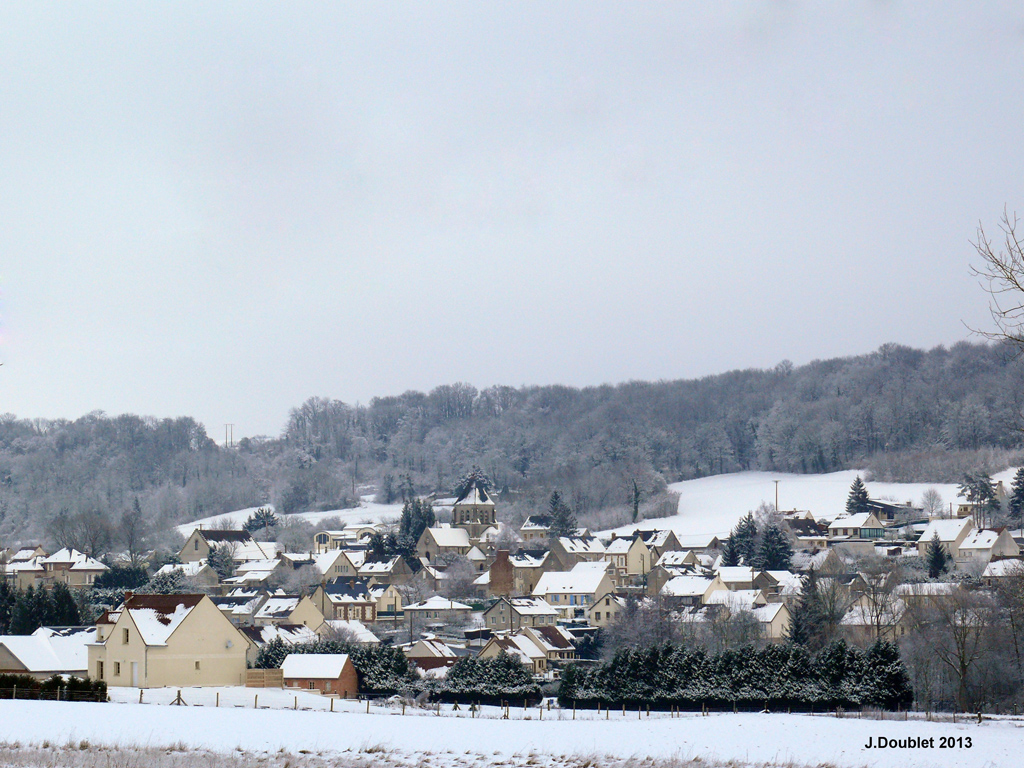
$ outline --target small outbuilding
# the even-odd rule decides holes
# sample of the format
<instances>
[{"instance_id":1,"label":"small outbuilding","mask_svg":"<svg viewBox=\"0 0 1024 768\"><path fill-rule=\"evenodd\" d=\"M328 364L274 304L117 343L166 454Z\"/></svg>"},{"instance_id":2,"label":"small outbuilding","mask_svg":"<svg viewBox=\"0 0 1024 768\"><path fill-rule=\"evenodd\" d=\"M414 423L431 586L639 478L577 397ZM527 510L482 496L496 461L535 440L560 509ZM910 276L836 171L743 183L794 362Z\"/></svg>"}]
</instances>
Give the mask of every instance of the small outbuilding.
<instances>
[{"instance_id":1,"label":"small outbuilding","mask_svg":"<svg viewBox=\"0 0 1024 768\"><path fill-rule=\"evenodd\" d=\"M285 686L346 698L355 698L358 694L358 677L354 666L348 654L288 654L282 665L282 672Z\"/></svg>"}]
</instances>

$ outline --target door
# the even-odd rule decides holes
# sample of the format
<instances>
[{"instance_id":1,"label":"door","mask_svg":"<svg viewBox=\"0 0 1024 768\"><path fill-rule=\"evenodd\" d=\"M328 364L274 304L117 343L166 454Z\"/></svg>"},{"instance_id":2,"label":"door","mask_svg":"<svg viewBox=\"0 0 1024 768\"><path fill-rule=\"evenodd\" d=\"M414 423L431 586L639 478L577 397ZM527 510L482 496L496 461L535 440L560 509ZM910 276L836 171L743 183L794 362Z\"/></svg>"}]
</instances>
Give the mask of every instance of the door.
<instances>
[{"instance_id":1,"label":"door","mask_svg":"<svg viewBox=\"0 0 1024 768\"><path fill-rule=\"evenodd\" d=\"M138 662L133 661L131 663L131 667L132 687L139 687Z\"/></svg>"}]
</instances>

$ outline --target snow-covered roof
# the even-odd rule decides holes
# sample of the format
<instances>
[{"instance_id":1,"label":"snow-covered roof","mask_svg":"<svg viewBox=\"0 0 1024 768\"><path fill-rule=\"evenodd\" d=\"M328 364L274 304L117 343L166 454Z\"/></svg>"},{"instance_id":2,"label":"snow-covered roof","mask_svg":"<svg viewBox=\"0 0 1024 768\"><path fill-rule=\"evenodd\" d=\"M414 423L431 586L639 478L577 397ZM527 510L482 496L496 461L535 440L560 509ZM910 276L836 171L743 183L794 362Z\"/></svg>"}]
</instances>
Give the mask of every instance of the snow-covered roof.
<instances>
[{"instance_id":1,"label":"snow-covered roof","mask_svg":"<svg viewBox=\"0 0 1024 768\"><path fill-rule=\"evenodd\" d=\"M1024 573L1024 561L1017 559L1003 559L989 562L983 574L983 578L999 578Z\"/></svg>"},{"instance_id":2,"label":"snow-covered roof","mask_svg":"<svg viewBox=\"0 0 1024 768\"><path fill-rule=\"evenodd\" d=\"M959 546L960 549L990 550L995 544L999 536L999 532L991 529L982 529L972 531Z\"/></svg>"},{"instance_id":3,"label":"snow-covered roof","mask_svg":"<svg viewBox=\"0 0 1024 768\"><path fill-rule=\"evenodd\" d=\"M433 658L453 658L457 656L454 650L442 641L432 637L426 637L408 646L405 650L406 655L416 658L430 657Z\"/></svg>"},{"instance_id":4,"label":"snow-covered roof","mask_svg":"<svg viewBox=\"0 0 1024 768\"><path fill-rule=\"evenodd\" d=\"M405 607L405 611L414 610L430 610L434 611L449 610L471 610L471 606L464 604L460 602L448 599L438 595L436 595L423 601L412 604Z\"/></svg>"},{"instance_id":5,"label":"snow-covered roof","mask_svg":"<svg viewBox=\"0 0 1024 768\"><path fill-rule=\"evenodd\" d=\"M88 570L103 571L107 570L107 566L95 559L77 550L64 547L52 555L46 557L40 558L40 562L47 565L69 565L72 570Z\"/></svg>"},{"instance_id":6,"label":"snow-covered roof","mask_svg":"<svg viewBox=\"0 0 1024 768\"><path fill-rule=\"evenodd\" d=\"M761 623L771 623L784 608L784 603L770 603L750 609L750 613Z\"/></svg>"},{"instance_id":7,"label":"snow-covered roof","mask_svg":"<svg viewBox=\"0 0 1024 768\"><path fill-rule=\"evenodd\" d=\"M952 594L958 585L954 583L944 582L926 582L924 583L900 584L894 588L893 593L902 596L926 596L947 595Z\"/></svg>"},{"instance_id":8,"label":"snow-covered roof","mask_svg":"<svg viewBox=\"0 0 1024 768\"><path fill-rule=\"evenodd\" d=\"M281 668L285 679L305 678L320 679L339 679L346 663L350 663L348 654L288 654L283 661Z\"/></svg>"},{"instance_id":9,"label":"snow-covered roof","mask_svg":"<svg viewBox=\"0 0 1024 768\"><path fill-rule=\"evenodd\" d=\"M741 583L752 582L756 576L756 572L751 568L743 566L727 566L725 567L720 567L717 571L718 576L726 583Z\"/></svg>"},{"instance_id":10,"label":"snow-covered roof","mask_svg":"<svg viewBox=\"0 0 1024 768\"><path fill-rule=\"evenodd\" d=\"M285 597L272 597L267 600L256 614L256 619L269 619L286 617L292 613L298 605L302 598L301 596L287 596Z\"/></svg>"},{"instance_id":11,"label":"snow-covered roof","mask_svg":"<svg viewBox=\"0 0 1024 768\"><path fill-rule=\"evenodd\" d=\"M517 613L525 616L558 615L558 611L544 600L540 598L522 597L513 597L509 601Z\"/></svg>"},{"instance_id":12,"label":"snow-covered roof","mask_svg":"<svg viewBox=\"0 0 1024 768\"><path fill-rule=\"evenodd\" d=\"M513 567L524 568L532 568L539 567L543 565L548 555L547 551L537 555L522 550L519 552L509 557Z\"/></svg>"},{"instance_id":13,"label":"snow-covered roof","mask_svg":"<svg viewBox=\"0 0 1024 768\"><path fill-rule=\"evenodd\" d=\"M629 538L620 537L611 541L605 549L605 554L623 555L628 553L633 544L634 540Z\"/></svg>"},{"instance_id":14,"label":"snow-covered roof","mask_svg":"<svg viewBox=\"0 0 1024 768\"><path fill-rule=\"evenodd\" d=\"M895 598L888 605L880 606L874 611L863 605L853 605L840 620L840 624L847 626L867 627L884 626L895 626L906 612L906 605L902 600Z\"/></svg>"},{"instance_id":15,"label":"snow-covered roof","mask_svg":"<svg viewBox=\"0 0 1024 768\"><path fill-rule=\"evenodd\" d=\"M607 564L603 562L582 562L576 564L569 572L549 572L542 574L532 595L543 596L550 594L595 594L600 587L602 581L606 575Z\"/></svg>"},{"instance_id":16,"label":"snow-covered roof","mask_svg":"<svg viewBox=\"0 0 1024 768\"><path fill-rule=\"evenodd\" d=\"M381 640L361 622L356 620L328 620L324 622L327 628L338 632L350 634L355 642L362 644L378 644Z\"/></svg>"},{"instance_id":17,"label":"snow-covered roof","mask_svg":"<svg viewBox=\"0 0 1024 768\"><path fill-rule=\"evenodd\" d=\"M691 550L685 550L681 551L664 552L657 561L657 565L665 567L673 567L686 565L690 564L686 561L693 561L695 556ZM700 558L696 558L698 562L700 562Z\"/></svg>"},{"instance_id":18,"label":"snow-covered roof","mask_svg":"<svg viewBox=\"0 0 1024 768\"><path fill-rule=\"evenodd\" d=\"M205 596L201 595L134 595L125 602L124 609L134 623L146 645L153 646L165 645L169 638Z\"/></svg>"},{"instance_id":19,"label":"snow-covered roof","mask_svg":"<svg viewBox=\"0 0 1024 768\"><path fill-rule=\"evenodd\" d=\"M669 537L674 533L669 529L661 530L642 530L638 532L645 543L648 547L657 548L664 547L668 542Z\"/></svg>"},{"instance_id":20,"label":"snow-covered roof","mask_svg":"<svg viewBox=\"0 0 1024 768\"><path fill-rule=\"evenodd\" d=\"M71 627L55 629L42 626L30 635L16 635L0 636L0 646L4 646L10 654L20 661L28 673L82 673L88 669L88 645L95 641L96 627Z\"/></svg>"},{"instance_id":21,"label":"snow-covered roof","mask_svg":"<svg viewBox=\"0 0 1024 768\"><path fill-rule=\"evenodd\" d=\"M574 554L603 554L605 551L605 546L601 540L592 536L575 536L571 537L559 537L558 540L567 553Z\"/></svg>"},{"instance_id":22,"label":"snow-covered roof","mask_svg":"<svg viewBox=\"0 0 1024 768\"><path fill-rule=\"evenodd\" d=\"M545 531L549 530L552 523L552 517L548 515L534 515L527 517L520 529L522 531Z\"/></svg>"},{"instance_id":23,"label":"snow-covered roof","mask_svg":"<svg viewBox=\"0 0 1024 768\"><path fill-rule=\"evenodd\" d=\"M157 571L155 575L168 574L176 572L180 572L186 577L195 577L204 569L208 567L206 558L197 561L186 563L166 564Z\"/></svg>"},{"instance_id":24,"label":"snow-covered roof","mask_svg":"<svg viewBox=\"0 0 1024 768\"><path fill-rule=\"evenodd\" d=\"M762 590L750 589L746 590L717 590L711 593L705 602L709 604L725 605L732 610L751 610L758 605L764 605L767 601Z\"/></svg>"},{"instance_id":25,"label":"snow-covered roof","mask_svg":"<svg viewBox=\"0 0 1024 768\"><path fill-rule=\"evenodd\" d=\"M359 575L362 577L381 574L389 574L398 564L401 556L397 556L385 561L374 561L364 562L359 568Z\"/></svg>"},{"instance_id":26,"label":"snow-covered roof","mask_svg":"<svg viewBox=\"0 0 1024 768\"><path fill-rule=\"evenodd\" d=\"M802 577L789 571L784 571L772 570L766 572L779 583L779 595L799 595L802 591Z\"/></svg>"},{"instance_id":27,"label":"snow-covered roof","mask_svg":"<svg viewBox=\"0 0 1024 768\"><path fill-rule=\"evenodd\" d=\"M694 575L681 575L673 578L666 582L662 587L661 594L670 597L699 597L703 595L711 584L713 580L705 577Z\"/></svg>"},{"instance_id":28,"label":"snow-covered roof","mask_svg":"<svg viewBox=\"0 0 1024 768\"><path fill-rule=\"evenodd\" d=\"M829 526L829 530L850 528L859 529L865 526L873 513L859 513L847 516L836 518Z\"/></svg>"},{"instance_id":29,"label":"snow-covered roof","mask_svg":"<svg viewBox=\"0 0 1024 768\"><path fill-rule=\"evenodd\" d=\"M469 560L478 562L481 561L485 561L487 558L480 549L475 546L472 546L466 556Z\"/></svg>"},{"instance_id":30,"label":"snow-covered roof","mask_svg":"<svg viewBox=\"0 0 1024 768\"><path fill-rule=\"evenodd\" d=\"M240 631L245 634L258 648L278 638L287 644L308 643L316 642L319 638L314 630L304 625L292 624L280 624L276 625L240 627Z\"/></svg>"},{"instance_id":31,"label":"snow-covered roof","mask_svg":"<svg viewBox=\"0 0 1024 768\"><path fill-rule=\"evenodd\" d=\"M454 506L494 506L494 502L490 498L486 491L482 488L476 482L472 482L468 488L455 501Z\"/></svg>"},{"instance_id":32,"label":"snow-covered roof","mask_svg":"<svg viewBox=\"0 0 1024 768\"><path fill-rule=\"evenodd\" d=\"M922 534L920 542L930 542L937 531L940 542L947 543L953 543L965 530L973 527L973 521L969 518L960 518L958 519L942 519L930 521L927 527Z\"/></svg>"},{"instance_id":33,"label":"snow-covered roof","mask_svg":"<svg viewBox=\"0 0 1024 768\"><path fill-rule=\"evenodd\" d=\"M465 529L452 527L436 527L428 529L435 542L439 547L464 548L468 549L471 545L468 533Z\"/></svg>"}]
</instances>

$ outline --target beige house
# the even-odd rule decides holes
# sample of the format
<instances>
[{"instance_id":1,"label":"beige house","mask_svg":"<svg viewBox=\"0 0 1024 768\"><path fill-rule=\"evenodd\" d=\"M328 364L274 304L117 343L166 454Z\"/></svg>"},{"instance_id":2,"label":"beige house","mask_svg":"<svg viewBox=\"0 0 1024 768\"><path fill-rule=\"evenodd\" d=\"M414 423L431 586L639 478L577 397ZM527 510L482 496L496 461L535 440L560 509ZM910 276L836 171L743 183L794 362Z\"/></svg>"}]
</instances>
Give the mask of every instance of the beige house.
<instances>
[{"instance_id":1,"label":"beige house","mask_svg":"<svg viewBox=\"0 0 1024 768\"><path fill-rule=\"evenodd\" d=\"M559 611L561 617L568 620L580 618L585 618L587 610L599 597L613 591L614 585L608 571L608 564L603 561L595 562L580 562L569 571L563 572L549 572L542 575L533 593L533 596L542 598Z\"/></svg>"},{"instance_id":2,"label":"beige house","mask_svg":"<svg viewBox=\"0 0 1024 768\"><path fill-rule=\"evenodd\" d=\"M57 628L41 627L30 635L0 635L0 673L8 673L29 675L39 680L44 680L54 675L72 675L82 678L88 675L88 648L95 638L95 627L65 627Z\"/></svg>"},{"instance_id":3,"label":"beige house","mask_svg":"<svg viewBox=\"0 0 1024 768\"><path fill-rule=\"evenodd\" d=\"M483 613L484 626L491 631L514 630L523 627L533 627L555 624L559 615L559 611L540 598L526 597L506 598L502 597Z\"/></svg>"},{"instance_id":4,"label":"beige house","mask_svg":"<svg viewBox=\"0 0 1024 768\"><path fill-rule=\"evenodd\" d=\"M358 571L358 577L374 584L389 584L402 585L408 583L414 574L403 556L396 556L386 561L364 561Z\"/></svg>"},{"instance_id":5,"label":"beige house","mask_svg":"<svg viewBox=\"0 0 1024 768\"><path fill-rule=\"evenodd\" d=\"M403 616L403 596L394 583L383 583L381 584L372 584L367 588L367 593L376 603L374 620L395 620Z\"/></svg>"},{"instance_id":6,"label":"beige house","mask_svg":"<svg viewBox=\"0 0 1024 768\"><path fill-rule=\"evenodd\" d=\"M71 588L91 588L96 578L103 573L108 570L107 566L93 558L75 549L64 548L51 555L39 559L35 561L43 567L43 573L36 585L52 586L57 583L62 583Z\"/></svg>"},{"instance_id":7,"label":"beige house","mask_svg":"<svg viewBox=\"0 0 1024 768\"><path fill-rule=\"evenodd\" d=\"M472 610L470 606L460 602L439 596L434 596L422 601L406 605L403 611L407 617L415 618L428 623L463 623L468 621Z\"/></svg>"},{"instance_id":8,"label":"beige house","mask_svg":"<svg viewBox=\"0 0 1024 768\"><path fill-rule=\"evenodd\" d=\"M200 529L194 529L179 552L179 559L183 562L192 562L208 558L211 550L219 546L228 546L239 560L252 560L273 558L276 554L276 546L272 544L261 544L255 541L247 530Z\"/></svg>"},{"instance_id":9,"label":"beige house","mask_svg":"<svg viewBox=\"0 0 1024 768\"><path fill-rule=\"evenodd\" d=\"M254 622L256 626L265 626L269 624L286 624L307 626L315 631L326 619L311 597L307 596L274 596L269 598L260 608L255 615Z\"/></svg>"},{"instance_id":10,"label":"beige house","mask_svg":"<svg viewBox=\"0 0 1024 768\"><path fill-rule=\"evenodd\" d=\"M675 609L686 607L695 607L706 604L711 600L711 596L717 592L729 592L728 588L719 576L709 577L697 574L688 574L675 577L666 582L659 592L668 608Z\"/></svg>"},{"instance_id":11,"label":"beige house","mask_svg":"<svg viewBox=\"0 0 1024 768\"><path fill-rule=\"evenodd\" d=\"M998 529L976 529L970 532L958 546L958 558L965 561L970 560L986 563L994 559L1016 558L1020 556L1021 550L1006 528Z\"/></svg>"},{"instance_id":12,"label":"beige house","mask_svg":"<svg viewBox=\"0 0 1024 768\"><path fill-rule=\"evenodd\" d=\"M521 550L510 557L513 573L513 595L532 595L534 590L542 575L547 572L569 570L558 559L557 555L545 550Z\"/></svg>"},{"instance_id":13,"label":"beige house","mask_svg":"<svg viewBox=\"0 0 1024 768\"><path fill-rule=\"evenodd\" d=\"M828 534L830 539L844 538L867 539L878 539L884 536L884 527L882 523L873 512L866 512L837 518L828 526Z\"/></svg>"},{"instance_id":14,"label":"beige house","mask_svg":"<svg viewBox=\"0 0 1024 768\"><path fill-rule=\"evenodd\" d=\"M581 562L596 562L604 560L605 546L601 540L593 536L581 536L560 537L551 540L550 549L551 554L566 568L570 568Z\"/></svg>"},{"instance_id":15,"label":"beige house","mask_svg":"<svg viewBox=\"0 0 1024 768\"><path fill-rule=\"evenodd\" d=\"M937 533L940 542L951 559L959 555L959 548L961 544L975 528L973 521L969 517L956 519L938 519L930 521L917 543L918 553L921 557L925 557L927 553L927 548Z\"/></svg>"},{"instance_id":16,"label":"beige house","mask_svg":"<svg viewBox=\"0 0 1024 768\"><path fill-rule=\"evenodd\" d=\"M247 641L206 595L133 595L129 594L122 608L114 614L106 614L97 625L96 642L88 647L88 668L91 675L112 687L223 686L244 685L245 679Z\"/></svg>"},{"instance_id":17,"label":"beige house","mask_svg":"<svg viewBox=\"0 0 1024 768\"><path fill-rule=\"evenodd\" d=\"M313 603L326 619L335 620L355 620L371 622L377 621L378 599L371 594L371 589L364 581L344 582L338 581L316 587L311 597ZM400 602L395 602L396 610L400 610ZM390 604L389 598L383 596L386 604Z\"/></svg>"},{"instance_id":18,"label":"beige house","mask_svg":"<svg viewBox=\"0 0 1024 768\"><path fill-rule=\"evenodd\" d=\"M624 583L629 577L645 575L651 570L655 557L641 536L637 535L630 537L617 537L613 535L613 539L604 550L604 560L608 562L614 567L616 580L620 583Z\"/></svg>"},{"instance_id":19,"label":"beige house","mask_svg":"<svg viewBox=\"0 0 1024 768\"><path fill-rule=\"evenodd\" d=\"M681 551L683 548L675 532L670 529L666 530L651 529L653 530L638 530L635 535L639 535L651 552L652 564L658 562L660 558L667 553Z\"/></svg>"},{"instance_id":20,"label":"beige house","mask_svg":"<svg viewBox=\"0 0 1024 768\"><path fill-rule=\"evenodd\" d=\"M520 528L520 535L524 544L528 547L532 544L536 545L544 542L549 538L552 519L550 515L531 515L524 522Z\"/></svg>"},{"instance_id":21,"label":"beige house","mask_svg":"<svg viewBox=\"0 0 1024 768\"><path fill-rule=\"evenodd\" d=\"M588 610L587 615L588 623L592 626L603 628L613 624L621 611L626 608L626 598L610 593L599 598Z\"/></svg>"},{"instance_id":22,"label":"beige house","mask_svg":"<svg viewBox=\"0 0 1024 768\"><path fill-rule=\"evenodd\" d=\"M216 571L204 559L191 562L174 564L170 563L163 566L156 572L155 576L166 575L177 572L183 576L194 589L200 589L212 594L220 585L220 578Z\"/></svg>"},{"instance_id":23,"label":"beige house","mask_svg":"<svg viewBox=\"0 0 1024 768\"><path fill-rule=\"evenodd\" d=\"M337 579L350 580L359 577L359 571L365 560L366 551L350 551L339 549L333 549L314 555L314 561L316 566L323 576L324 580L329 581Z\"/></svg>"},{"instance_id":24,"label":"beige house","mask_svg":"<svg viewBox=\"0 0 1024 768\"><path fill-rule=\"evenodd\" d=\"M459 527L437 527L425 529L418 540L416 551L417 556L424 559L428 562L435 562L440 555L467 555L472 545L469 535L466 529Z\"/></svg>"},{"instance_id":25,"label":"beige house","mask_svg":"<svg viewBox=\"0 0 1024 768\"><path fill-rule=\"evenodd\" d=\"M535 674L543 674L554 664L575 660L577 655L570 633L558 626L545 626L534 628L527 627L513 632L499 632L491 638L478 654L478 658L495 658L503 652L508 653L530 667Z\"/></svg>"}]
</instances>

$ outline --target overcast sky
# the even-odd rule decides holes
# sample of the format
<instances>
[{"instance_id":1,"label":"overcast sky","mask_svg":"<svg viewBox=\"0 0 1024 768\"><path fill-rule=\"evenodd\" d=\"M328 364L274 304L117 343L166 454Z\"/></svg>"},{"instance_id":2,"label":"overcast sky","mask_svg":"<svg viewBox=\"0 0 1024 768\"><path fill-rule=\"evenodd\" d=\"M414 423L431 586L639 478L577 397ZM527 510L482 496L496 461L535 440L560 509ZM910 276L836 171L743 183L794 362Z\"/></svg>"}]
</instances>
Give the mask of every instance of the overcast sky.
<instances>
[{"instance_id":1,"label":"overcast sky","mask_svg":"<svg viewBox=\"0 0 1024 768\"><path fill-rule=\"evenodd\" d=\"M289 409L313 394L354 402L450 382L584 385L638 379L668 379L868 352L889 341L921 347L955 343L988 320L985 296L967 271L978 221L995 228L1004 205L1024 211L1024 13L1018 3L480 3L139 3L4 3L0 15L0 409L24 417L76 417L93 410L199 418L218 441L231 421L236 436L280 433Z\"/></svg>"}]
</instances>

